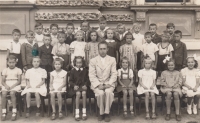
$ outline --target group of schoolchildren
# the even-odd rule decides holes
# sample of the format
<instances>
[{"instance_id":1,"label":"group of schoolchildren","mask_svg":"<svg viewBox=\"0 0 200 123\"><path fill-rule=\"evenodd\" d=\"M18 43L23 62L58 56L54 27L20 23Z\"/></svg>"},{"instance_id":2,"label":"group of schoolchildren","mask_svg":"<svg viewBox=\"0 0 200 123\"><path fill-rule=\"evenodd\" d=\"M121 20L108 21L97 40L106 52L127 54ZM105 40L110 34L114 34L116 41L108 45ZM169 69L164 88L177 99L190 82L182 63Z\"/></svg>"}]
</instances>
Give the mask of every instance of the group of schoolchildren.
<instances>
[{"instance_id":1,"label":"group of schoolchildren","mask_svg":"<svg viewBox=\"0 0 200 123\"><path fill-rule=\"evenodd\" d=\"M21 34L20 30L14 29L12 33L13 38L8 47L7 68L3 70L2 75L2 120L6 120L7 111L6 108L6 95L10 92L13 107L12 112L12 120L16 120L17 113L15 93L21 90L21 80L22 70L25 74L26 86L21 95L26 94L26 102L27 104L26 117L29 117L30 113L31 94L34 93L37 107L36 115L40 116L40 96L46 96L49 92L52 109L51 120L56 119L55 97L58 97L58 117L63 118L62 109L62 92L69 92L73 95L76 95L76 101L75 118L77 121L87 119L86 110L86 93L90 87L90 83L88 75L88 65L91 59L99 55L98 52L98 42L106 42L109 49L107 55L114 57L116 59L118 71L118 75L116 91L123 93L123 114L126 118L128 114L127 103L127 94L130 98L130 113L134 115L133 98L134 90L138 95L145 94L146 119L156 119L155 106L155 95L159 94L159 90L165 95L167 111L165 119L170 121L170 109L173 95L177 122L181 120L179 109L180 109L180 97L186 94L187 98L187 110L188 114L197 114L197 105L200 95L200 82L199 80L200 74L197 69L198 65L195 56L191 56L187 57L187 51L185 43L181 42L182 32L178 30L175 31L175 25L172 23L168 23L165 30L162 35L157 35L157 24L150 24L148 32L143 35L140 32L141 28L141 24L137 23L133 24L132 30L126 31L124 24L119 23L115 29L107 27L106 18L102 17L99 20L99 28L96 30L91 30L89 22L85 21L81 23L80 30L74 32L75 27L73 23L68 23L66 27L66 32L60 31L57 24L51 24L50 27L51 34L43 34L43 26L40 22L35 25L35 31L27 31L25 38L28 40L22 44L19 41ZM82 97L83 108L82 109L82 118L79 114L79 107L80 97ZM149 113L149 97L151 97L152 105L152 114ZM156 80L160 77L160 87L156 85ZM70 72L69 82L70 83L66 83L67 75ZM48 87L44 84L47 79ZM69 84L69 90L66 89L67 84Z\"/></svg>"}]
</instances>

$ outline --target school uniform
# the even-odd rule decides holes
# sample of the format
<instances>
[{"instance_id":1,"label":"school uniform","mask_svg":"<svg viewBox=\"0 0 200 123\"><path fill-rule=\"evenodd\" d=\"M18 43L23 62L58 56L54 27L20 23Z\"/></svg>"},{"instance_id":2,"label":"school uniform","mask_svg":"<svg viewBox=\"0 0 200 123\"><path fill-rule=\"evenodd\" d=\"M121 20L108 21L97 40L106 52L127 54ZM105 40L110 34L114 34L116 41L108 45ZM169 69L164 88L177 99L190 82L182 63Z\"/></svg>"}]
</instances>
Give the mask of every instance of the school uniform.
<instances>
[{"instance_id":1,"label":"school uniform","mask_svg":"<svg viewBox=\"0 0 200 123\"><path fill-rule=\"evenodd\" d=\"M185 66L186 66L187 51L187 49L185 43L181 42L180 40L178 43L174 42L172 44L174 50L173 55L174 60L175 58L175 68L176 70L180 70Z\"/></svg>"},{"instance_id":2,"label":"school uniform","mask_svg":"<svg viewBox=\"0 0 200 123\"><path fill-rule=\"evenodd\" d=\"M75 41L75 36L73 34L69 35L66 34L66 38L65 43L69 45L74 41Z\"/></svg>"},{"instance_id":3,"label":"school uniform","mask_svg":"<svg viewBox=\"0 0 200 123\"><path fill-rule=\"evenodd\" d=\"M161 41L162 43L162 38L159 36L161 35L159 35L156 33L152 35L152 42L156 44L160 43Z\"/></svg>"},{"instance_id":4,"label":"school uniform","mask_svg":"<svg viewBox=\"0 0 200 123\"><path fill-rule=\"evenodd\" d=\"M31 45L27 40L26 42L22 44L21 49L21 54L23 67L27 66L28 69L32 68L32 57L34 56L38 56L39 52L38 54L38 44L35 42L34 41Z\"/></svg>"},{"instance_id":5,"label":"school uniform","mask_svg":"<svg viewBox=\"0 0 200 123\"><path fill-rule=\"evenodd\" d=\"M53 47L54 46L49 45L48 49L46 45L41 45L43 46L39 47L39 55L41 59L41 63L40 64L41 68L45 69L48 73L52 71L53 70L52 66L53 60L53 55L51 54Z\"/></svg>"},{"instance_id":6,"label":"school uniform","mask_svg":"<svg viewBox=\"0 0 200 123\"><path fill-rule=\"evenodd\" d=\"M99 27L97 30L97 33L99 37L98 41L100 42L101 41L105 41L105 31L110 27L105 27L104 31L103 29L102 31Z\"/></svg>"}]
</instances>

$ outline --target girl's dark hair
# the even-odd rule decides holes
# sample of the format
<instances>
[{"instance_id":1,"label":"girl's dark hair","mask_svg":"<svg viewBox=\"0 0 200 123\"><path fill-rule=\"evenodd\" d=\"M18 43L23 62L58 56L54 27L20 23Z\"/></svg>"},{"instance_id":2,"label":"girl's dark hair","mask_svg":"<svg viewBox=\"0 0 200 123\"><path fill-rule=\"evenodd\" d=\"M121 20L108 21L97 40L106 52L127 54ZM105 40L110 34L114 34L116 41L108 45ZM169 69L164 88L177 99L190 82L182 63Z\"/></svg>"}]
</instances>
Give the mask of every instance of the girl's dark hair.
<instances>
[{"instance_id":1,"label":"girl's dark hair","mask_svg":"<svg viewBox=\"0 0 200 123\"><path fill-rule=\"evenodd\" d=\"M75 57L73 61L74 66L76 66L76 61L77 59L81 59L82 61L82 67L86 67L86 63L85 62L84 57L80 56L75 56Z\"/></svg>"},{"instance_id":2,"label":"girl's dark hair","mask_svg":"<svg viewBox=\"0 0 200 123\"><path fill-rule=\"evenodd\" d=\"M197 68L198 67L198 63L197 60L194 59L194 57L188 57L186 60L188 63L188 59L190 58L193 58L195 62L194 68ZM186 63L187 68L188 66Z\"/></svg>"},{"instance_id":3,"label":"girl's dark hair","mask_svg":"<svg viewBox=\"0 0 200 123\"><path fill-rule=\"evenodd\" d=\"M93 30L89 32L88 42L89 41L93 41L91 39L91 33L96 33L97 37L96 41L98 41L99 37L98 33L96 32L98 31Z\"/></svg>"},{"instance_id":4,"label":"girl's dark hair","mask_svg":"<svg viewBox=\"0 0 200 123\"><path fill-rule=\"evenodd\" d=\"M130 67L130 62L128 58L128 57L125 56L121 58L120 62L119 66L120 65L121 68L122 66L122 64L123 60L127 60L128 62L128 67Z\"/></svg>"},{"instance_id":5,"label":"girl's dark hair","mask_svg":"<svg viewBox=\"0 0 200 123\"><path fill-rule=\"evenodd\" d=\"M67 23L66 28L67 30L68 26L72 26L74 30L75 28L73 23Z\"/></svg>"},{"instance_id":6,"label":"girl's dark hair","mask_svg":"<svg viewBox=\"0 0 200 123\"><path fill-rule=\"evenodd\" d=\"M7 62L9 60L13 60L13 58L16 62L17 58L17 57L13 55L9 55L7 58Z\"/></svg>"},{"instance_id":7,"label":"girl's dark hair","mask_svg":"<svg viewBox=\"0 0 200 123\"><path fill-rule=\"evenodd\" d=\"M53 67L56 68L54 66L56 61L59 61L61 65L61 68L63 68L63 64L64 60L63 62L60 58L55 58L53 62Z\"/></svg>"},{"instance_id":8,"label":"girl's dark hair","mask_svg":"<svg viewBox=\"0 0 200 123\"><path fill-rule=\"evenodd\" d=\"M135 39L132 34L131 32L127 32L124 36L123 38L124 42L126 40L126 36L129 35L133 36L132 37L132 40L136 40Z\"/></svg>"},{"instance_id":9,"label":"girl's dark hair","mask_svg":"<svg viewBox=\"0 0 200 123\"><path fill-rule=\"evenodd\" d=\"M51 28L56 27L58 30L59 27L57 26L59 25L54 23L50 25L50 29L53 29Z\"/></svg>"}]
</instances>

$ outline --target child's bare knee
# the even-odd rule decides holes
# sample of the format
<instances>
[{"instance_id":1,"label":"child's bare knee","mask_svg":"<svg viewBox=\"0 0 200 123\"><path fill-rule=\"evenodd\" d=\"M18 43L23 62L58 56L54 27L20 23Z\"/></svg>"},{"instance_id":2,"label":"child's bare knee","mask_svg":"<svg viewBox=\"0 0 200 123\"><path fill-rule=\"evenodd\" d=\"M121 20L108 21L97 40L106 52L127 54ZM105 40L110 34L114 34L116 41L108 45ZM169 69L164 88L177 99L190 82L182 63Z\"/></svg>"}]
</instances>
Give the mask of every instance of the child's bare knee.
<instances>
[{"instance_id":1,"label":"child's bare knee","mask_svg":"<svg viewBox=\"0 0 200 123\"><path fill-rule=\"evenodd\" d=\"M76 96L80 97L81 95L81 94L78 90L76 93Z\"/></svg>"},{"instance_id":2,"label":"child's bare knee","mask_svg":"<svg viewBox=\"0 0 200 123\"><path fill-rule=\"evenodd\" d=\"M129 90L129 95L133 95L133 90Z\"/></svg>"},{"instance_id":3,"label":"child's bare knee","mask_svg":"<svg viewBox=\"0 0 200 123\"><path fill-rule=\"evenodd\" d=\"M146 92L145 95L145 97L149 97L149 92Z\"/></svg>"},{"instance_id":4,"label":"child's bare knee","mask_svg":"<svg viewBox=\"0 0 200 123\"><path fill-rule=\"evenodd\" d=\"M50 93L51 97L54 98L55 98L55 93Z\"/></svg>"},{"instance_id":5,"label":"child's bare knee","mask_svg":"<svg viewBox=\"0 0 200 123\"><path fill-rule=\"evenodd\" d=\"M127 90L123 90L123 94L125 95L129 94L127 92Z\"/></svg>"},{"instance_id":6,"label":"child's bare knee","mask_svg":"<svg viewBox=\"0 0 200 123\"><path fill-rule=\"evenodd\" d=\"M7 92L5 91L2 92L2 96L4 99L7 95Z\"/></svg>"},{"instance_id":7,"label":"child's bare knee","mask_svg":"<svg viewBox=\"0 0 200 123\"><path fill-rule=\"evenodd\" d=\"M82 91L82 96L86 96L86 91Z\"/></svg>"},{"instance_id":8,"label":"child's bare knee","mask_svg":"<svg viewBox=\"0 0 200 123\"><path fill-rule=\"evenodd\" d=\"M15 91L11 91L10 94L11 97L14 97L16 93Z\"/></svg>"},{"instance_id":9,"label":"child's bare knee","mask_svg":"<svg viewBox=\"0 0 200 123\"><path fill-rule=\"evenodd\" d=\"M179 93L178 92L174 92L173 95L174 95L174 99L177 100L179 99Z\"/></svg>"},{"instance_id":10,"label":"child's bare knee","mask_svg":"<svg viewBox=\"0 0 200 123\"><path fill-rule=\"evenodd\" d=\"M152 98L156 97L155 96L155 93L152 92L150 93Z\"/></svg>"},{"instance_id":11,"label":"child's bare knee","mask_svg":"<svg viewBox=\"0 0 200 123\"><path fill-rule=\"evenodd\" d=\"M60 98L62 94L61 92L58 92L57 95L58 98Z\"/></svg>"}]
</instances>

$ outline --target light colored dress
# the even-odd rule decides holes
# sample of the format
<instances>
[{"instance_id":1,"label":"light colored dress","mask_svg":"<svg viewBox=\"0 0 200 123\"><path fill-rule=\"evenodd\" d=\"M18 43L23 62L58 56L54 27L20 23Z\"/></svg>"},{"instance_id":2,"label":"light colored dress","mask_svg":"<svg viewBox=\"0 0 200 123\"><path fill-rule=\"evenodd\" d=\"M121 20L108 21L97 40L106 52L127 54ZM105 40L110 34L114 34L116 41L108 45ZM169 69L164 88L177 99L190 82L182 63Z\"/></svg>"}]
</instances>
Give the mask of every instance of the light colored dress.
<instances>
[{"instance_id":1,"label":"light colored dress","mask_svg":"<svg viewBox=\"0 0 200 123\"><path fill-rule=\"evenodd\" d=\"M51 34L52 41L51 42L52 47L53 46L59 42L58 37L57 39L57 35L55 35Z\"/></svg>"},{"instance_id":2,"label":"light colored dress","mask_svg":"<svg viewBox=\"0 0 200 123\"><path fill-rule=\"evenodd\" d=\"M73 41L70 45L70 50L74 52L71 54L71 60L73 64L73 61L76 55L77 56L81 56L85 58L85 50L86 42L80 41Z\"/></svg>"},{"instance_id":3,"label":"light colored dress","mask_svg":"<svg viewBox=\"0 0 200 123\"><path fill-rule=\"evenodd\" d=\"M139 33L138 34L134 33L133 32L134 41L132 42L133 44L134 45L139 48L140 51L141 49L143 44L146 42L144 38L144 35L143 35Z\"/></svg>"},{"instance_id":4,"label":"light colored dress","mask_svg":"<svg viewBox=\"0 0 200 123\"><path fill-rule=\"evenodd\" d=\"M182 96L182 92L180 87L182 86L182 77L180 72L175 70L176 71L171 72L167 70L166 70L162 72L161 76L161 80L163 84L165 83L169 86L171 87L167 88L163 86L161 88L161 92L165 94L166 93L169 91L172 92L178 92L180 96ZM176 84L179 84L179 87L174 89L175 88L171 88Z\"/></svg>"},{"instance_id":5,"label":"light colored dress","mask_svg":"<svg viewBox=\"0 0 200 123\"><path fill-rule=\"evenodd\" d=\"M62 86L64 84L63 81L64 83L64 78L67 74L68 73L64 70L62 70L58 73L59 72L55 72L57 71L55 70L51 72L50 75L53 76L53 86L54 90L49 93L55 92L66 92L66 86L61 89L63 90L59 91L58 90L58 88Z\"/></svg>"},{"instance_id":6,"label":"light colored dress","mask_svg":"<svg viewBox=\"0 0 200 123\"><path fill-rule=\"evenodd\" d=\"M146 90L139 84L137 88L137 93L140 94L138 95L143 94L147 92L154 92L155 94L159 94L159 92L156 86L155 85L153 90L150 89L151 85L152 87L153 82L156 78L156 71L152 70L153 69L147 70L145 68L140 70L139 69L138 76L140 78L142 78L142 82L148 89Z\"/></svg>"},{"instance_id":7,"label":"light colored dress","mask_svg":"<svg viewBox=\"0 0 200 123\"><path fill-rule=\"evenodd\" d=\"M133 70L135 70L136 66L136 62L135 64L136 61L135 58L136 60L135 55L137 55L137 50L136 46L131 45L133 44L128 45L130 44L125 44L119 47L121 48L119 50L120 54L120 58L122 58L126 56L129 60L130 64L130 68Z\"/></svg>"},{"instance_id":8,"label":"light colored dress","mask_svg":"<svg viewBox=\"0 0 200 123\"><path fill-rule=\"evenodd\" d=\"M91 42L87 43L86 48L85 46L87 53L88 51L89 59L89 60L99 55L98 50L98 46L99 42Z\"/></svg>"},{"instance_id":9,"label":"light colored dress","mask_svg":"<svg viewBox=\"0 0 200 123\"><path fill-rule=\"evenodd\" d=\"M45 69L39 68L33 68L29 69L26 71L25 78L29 80L31 86L32 87L27 89L27 85L26 88L22 91L21 95L23 95L27 93L27 92L36 93L34 92L39 92L41 96L46 96L47 92L47 89L45 83L44 84L39 87L41 88L36 88L37 85L42 82L42 79L46 79L47 77L47 73Z\"/></svg>"},{"instance_id":10,"label":"light colored dress","mask_svg":"<svg viewBox=\"0 0 200 123\"><path fill-rule=\"evenodd\" d=\"M7 77L4 79L6 79L5 83L10 87L18 82L18 76L21 75L22 75L22 73L21 69L20 69L16 67L13 69L7 68L3 70L2 75ZM20 91L21 90L21 86L19 85L17 85L17 86L10 90L11 91ZM2 85L2 90L5 91L7 91L7 89L3 86Z\"/></svg>"},{"instance_id":11,"label":"light colored dress","mask_svg":"<svg viewBox=\"0 0 200 123\"><path fill-rule=\"evenodd\" d=\"M192 88L194 88L196 85L196 79L200 77L200 76L197 69L195 69L195 68L191 70L187 67L183 69L182 68L181 73L184 79L185 77L186 81L184 82ZM198 94L200 94L200 86L198 87L197 92L195 92L192 90L188 90L188 88L184 86L182 87L182 91L185 95L186 93L188 97L192 97Z\"/></svg>"},{"instance_id":12,"label":"light colored dress","mask_svg":"<svg viewBox=\"0 0 200 123\"><path fill-rule=\"evenodd\" d=\"M158 49L157 45L152 42L150 43L146 43L142 45L141 51L143 52L144 56L147 55L154 61L155 61L155 54L154 53L158 51Z\"/></svg>"}]
</instances>

